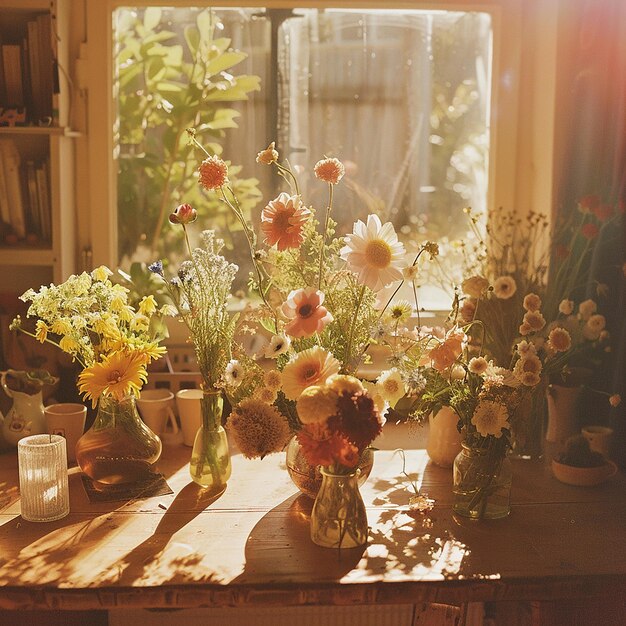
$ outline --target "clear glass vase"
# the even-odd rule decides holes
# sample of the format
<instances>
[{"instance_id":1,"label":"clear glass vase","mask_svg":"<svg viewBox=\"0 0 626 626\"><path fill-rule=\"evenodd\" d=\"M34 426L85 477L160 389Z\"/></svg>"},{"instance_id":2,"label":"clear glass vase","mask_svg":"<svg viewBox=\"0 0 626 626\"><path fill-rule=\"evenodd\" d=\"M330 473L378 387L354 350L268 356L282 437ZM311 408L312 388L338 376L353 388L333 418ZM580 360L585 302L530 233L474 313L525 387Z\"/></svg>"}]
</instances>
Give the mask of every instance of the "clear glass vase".
<instances>
[{"instance_id":1,"label":"clear glass vase","mask_svg":"<svg viewBox=\"0 0 626 626\"><path fill-rule=\"evenodd\" d=\"M474 519L495 519L506 517L510 512L510 496L512 481L512 471L510 459L498 448L490 449L470 447L464 443L461 451L455 459L453 469L453 486L454 498L453 511L459 515Z\"/></svg>"},{"instance_id":2,"label":"clear glass vase","mask_svg":"<svg viewBox=\"0 0 626 626\"><path fill-rule=\"evenodd\" d=\"M148 478L153 474L152 470L161 455L162 445L158 436L152 432L140 418L137 410L134 396L130 395L120 401L109 394L99 397L96 417L92 426L76 443L76 456L77 464L84 473L98 483L105 485L112 485L137 482Z\"/></svg>"},{"instance_id":3,"label":"clear glass vase","mask_svg":"<svg viewBox=\"0 0 626 626\"><path fill-rule=\"evenodd\" d=\"M321 468L322 482L312 510L310 524L311 539L316 544L323 547L338 548L350 548L360 546L366 543L368 539L368 525L365 507L359 489L357 472L346 474L335 474Z\"/></svg>"},{"instance_id":4,"label":"clear glass vase","mask_svg":"<svg viewBox=\"0 0 626 626\"><path fill-rule=\"evenodd\" d=\"M294 436L287 445L286 452L286 464L289 475L295 486L304 494L312 499L316 498L322 483L322 476L320 466L312 466L307 460L304 454L296 436ZM366 448L361 454L358 469L358 475L357 480L359 486L363 485L368 478L372 470L374 462L374 450L370 448Z\"/></svg>"},{"instance_id":5,"label":"clear glass vase","mask_svg":"<svg viewBox=\"0 0 626 626\"><path fill-rule=\"evenodd\" d=\"M201 401L202 424L198 430L194 442L190 464L190 474L193 481L201 486L217 492L224 490L231 475L231 462L228 442L226 433L221 424L223 408L223 399L220 391L204 391Z\"/></svg>"}]
</instances>

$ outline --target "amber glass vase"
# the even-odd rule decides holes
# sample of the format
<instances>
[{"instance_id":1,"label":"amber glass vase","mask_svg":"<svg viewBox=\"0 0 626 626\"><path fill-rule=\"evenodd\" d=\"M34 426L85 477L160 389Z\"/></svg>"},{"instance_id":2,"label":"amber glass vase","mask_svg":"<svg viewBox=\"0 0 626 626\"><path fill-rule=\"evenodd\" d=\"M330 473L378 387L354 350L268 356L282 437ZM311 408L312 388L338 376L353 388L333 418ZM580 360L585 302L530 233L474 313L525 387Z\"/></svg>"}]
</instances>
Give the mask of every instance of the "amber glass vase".
<instances>
[{"instance_id":1,"label":"amber glass vase","mask_svg":"<svg viewBox=\"0 0 626 626\"><path fill-rule=\"evenodd\" d=\"M318 545L331 548L350 548L360 546L366 543L368 539L368 527L366 511L359 489L357 472L346 474L335 474L321 468L322 482L311 513L310 529L312 541Z\"/></svg>"},{"instance_id":2,"label":"amber glass vase","mask_svg":"<svg viewBox=\"0 0 626 626\"><path fill-rule=\"evenodd\" d=\"M201 401L202 424L197 433L194 442L190 464L190 475L194 482L212 491L223 491L231 474L231 463L227 436L221 422L223 407L223 399L220 391L204 391Z\"/></svg>"},{"instance_id":3,"label":"amber glass vase","mask_svg":"<svg viewBox=\"0 0 626 626\"><path fill-rule=\"evenodd\" d=\"M104 395L99 398L96 418L92 426L79 440L76 445L76 461L81 470L96 482L105 485L112 485L137 482L150 477L153 467L161 456L162 445L158 436L152 432L140 418L137 410L134 396L130 395L121 400L117 399L110 395Z\"/></svg>"}]
</instances>

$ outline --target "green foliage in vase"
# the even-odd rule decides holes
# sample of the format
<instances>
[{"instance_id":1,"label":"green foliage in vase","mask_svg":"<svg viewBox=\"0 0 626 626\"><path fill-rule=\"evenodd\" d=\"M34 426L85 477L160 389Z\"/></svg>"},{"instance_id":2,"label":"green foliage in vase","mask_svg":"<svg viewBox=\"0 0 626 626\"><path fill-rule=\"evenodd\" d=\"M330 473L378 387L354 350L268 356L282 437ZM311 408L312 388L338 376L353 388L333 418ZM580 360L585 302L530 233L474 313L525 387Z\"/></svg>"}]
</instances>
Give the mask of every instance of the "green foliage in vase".
<instances>
[{"instance_id":1,"label":"green foliage in vase","mask_svg":"<svg viewBox=\"0 0 626 626\"><path fill-rule=\"evenodd\" d=\"M168 214L183 198L202 207L204 217L221 218L229 231L236 232L239 227L217 198L203 197L194 177L199 161L194 149L187 141L186 128L193 126L207 148L216 155L222 152L221 142L227 129L237 127L236 119L239 113L224 103L247 100L250 92L260 89L260 78L252 75L233 75L233 68L246 58L246 54L232 49L230 39L217 36L219 23L210 9L199 11L195 24L184 28L184 44L176 33L165 28L162 8L151 7L141 11L119 10L117 14L116 75L119 109L115 138L119 156L118 199L119 222L125 224L119 235L119 256L132 255L141 241L161 254L167 249L169 240L182 234L165 227ZM260 199L257 180L238 178L240 168L230 166L231 181L243 210L248 213Z\"/></svg>"}]
</instances>

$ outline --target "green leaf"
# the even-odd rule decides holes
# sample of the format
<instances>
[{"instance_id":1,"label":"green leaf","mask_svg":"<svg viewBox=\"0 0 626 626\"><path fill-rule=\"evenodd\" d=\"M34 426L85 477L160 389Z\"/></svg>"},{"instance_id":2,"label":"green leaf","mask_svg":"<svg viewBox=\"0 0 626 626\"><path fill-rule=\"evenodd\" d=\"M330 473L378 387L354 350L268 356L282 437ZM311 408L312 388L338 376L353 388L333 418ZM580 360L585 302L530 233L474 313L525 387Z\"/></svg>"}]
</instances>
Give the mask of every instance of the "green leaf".
<instances>
[{"instance_id":1,"label":"green leaf","mask_svg":"<svg viewBox=\"0 0 626 626\"><path fill-rule=\"evenodd\" d=\"M234 119L240 116L239 112L233 109L218 109L213 120L202 126L212 130L216 130L228 128L237 128L238 126Z\"/></svg>"},{"instance_id":2,"label":"green leaf","mask_svg":"<svg viewBox=\"0 0 626 626\"><path fill-rule=\"evenodd\" d=\"M220 72L230 68L246 59L247 55L245 53L237 51L231 51L229 52L225 52L211 61L206 66L206 74L212 76L217 74Z\"/></svg>"},{"instance_id":3,"label":"green leaf","mask_svg":"<svg viewBox=\"0 0 626 626\"><path fill-rule=\"evenodd\" d=\"M196 19L196 23L199 31L202 33L207 33L208 36L211 37L213 32L216 19L211 10L209 9L200 13L199 13Z\"/></svg>"},{"instance_id":4,"label":"green leaf","mask_svg":"<svg viewBox=\"0 0 626 626\"><path fill-rule=\"evenodd\" d=\"M147 31L153 30L161 21L161 16L162 12L160 8L156 7L149 7L145 10L143 23L144 27Z\"/></svg>"},{"instance_id":5,"label":"green leaf","mask_svg":"<svg viewBox=\"0 0 626 626\"><path fill-rule=\"evenodd\" d=\"M200 41L200 34L197 28L189 26L184 29L184 37L192 57L194 59L197 53Z\"/></svg>"}]
</instances>

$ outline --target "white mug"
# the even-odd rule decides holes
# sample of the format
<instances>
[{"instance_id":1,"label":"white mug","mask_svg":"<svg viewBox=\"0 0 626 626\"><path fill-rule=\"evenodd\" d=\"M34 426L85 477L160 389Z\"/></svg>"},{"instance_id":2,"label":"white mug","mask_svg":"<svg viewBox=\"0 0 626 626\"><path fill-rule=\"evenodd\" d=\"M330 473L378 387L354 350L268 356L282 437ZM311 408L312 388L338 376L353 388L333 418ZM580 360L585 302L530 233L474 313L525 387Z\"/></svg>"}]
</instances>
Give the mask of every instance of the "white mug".
<instances>
[{"instance_id":1,"label":"white mug","mask_svg":"<svg viewBox=\"0 0 626 626\"><path fill-rule=\"evenodd\" d=\"M174 394L170 391L166 389L147 389L141 391L140 395L137 399L137 406L140 414L145 424L156 434L161 438L165 434L177 434L179 429L175 414L173 409L174 403Z\"/></svg>"},{"instance_id":2,"label":"white mug","mask_svg":"<svg viewBox=\"0 0 626 626\"><path fill-rule=\"evenodd\" d=\"M183 435L183 443L188 446L193 446L196 434L202 423L201 408L201 400L203 396L202 390L198 389L182 389L176 393L176 402L180 419L182 433Z\"/></svg>"},{"instance_id":3,"label":"white mug","mask_svg":"<svg viewBox=\"0 0 626 626\"><path fill-rule=\"evenodd\" d=\"M613 434L613 429L607 427L596 425L590 425L582 428L582 434L589 442L591 450L601 453L606 459L610 458L611 439Z\"/></svg>"},{"instance_id":4,"label":"white mug","mask_svg":"<svg viewBox=\"0 0 626 626\"><path fill-rule=\"evenodd\" d=\"M66 439L66 451L68 463L74 463L76 460L75 450L76 444L83 434L86 420L87 409L85 405L77 403L58 403L44 407L44 413L47 431L50 434L60 435Z\"/></svg>"}]
</instances>

